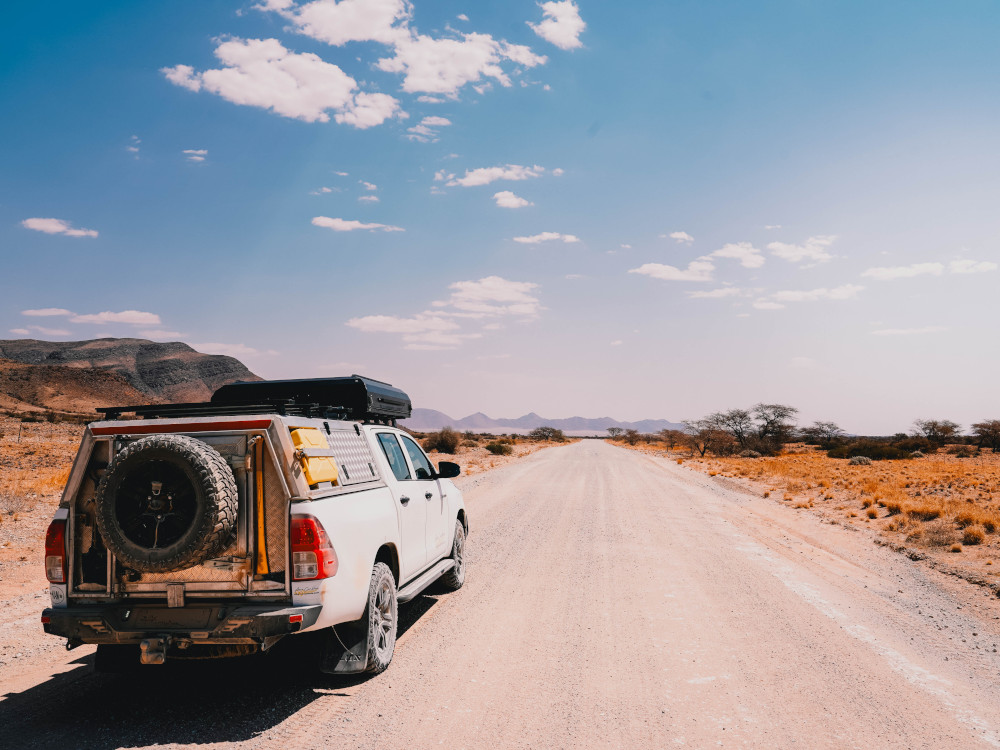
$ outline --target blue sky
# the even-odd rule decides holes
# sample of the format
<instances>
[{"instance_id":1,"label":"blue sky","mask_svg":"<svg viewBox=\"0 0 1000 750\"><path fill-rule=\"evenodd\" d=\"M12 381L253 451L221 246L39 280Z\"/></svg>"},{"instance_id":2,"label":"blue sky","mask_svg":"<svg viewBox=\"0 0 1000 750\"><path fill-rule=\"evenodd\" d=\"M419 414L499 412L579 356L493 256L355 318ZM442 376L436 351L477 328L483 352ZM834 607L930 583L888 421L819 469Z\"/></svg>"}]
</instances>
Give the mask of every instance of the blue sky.
<instances>
[{"instance_id":1,"label":"blue sky","mask_svg":"<svg viewBox=\"0 0 1000 750\"><path fill-rule=\"evenodd\" d=\"M256 2L25 4L9 11L0 48L0 134L6 147L0 178L0 325L8 337L78 340L110 335L186 341L200 350L235 354L264 377L304 377L362 372L408 389L417 404L461 416L471 412L682 419L763 400L794 403L805 421L829 418L858 433L904 431L914 418L948 418L964 423L996 416L998 242L1000 238L1000 100L998 92L1000 10L995 3L865 2L451 2L263 0Z\"/></svg>"}]
</instances>

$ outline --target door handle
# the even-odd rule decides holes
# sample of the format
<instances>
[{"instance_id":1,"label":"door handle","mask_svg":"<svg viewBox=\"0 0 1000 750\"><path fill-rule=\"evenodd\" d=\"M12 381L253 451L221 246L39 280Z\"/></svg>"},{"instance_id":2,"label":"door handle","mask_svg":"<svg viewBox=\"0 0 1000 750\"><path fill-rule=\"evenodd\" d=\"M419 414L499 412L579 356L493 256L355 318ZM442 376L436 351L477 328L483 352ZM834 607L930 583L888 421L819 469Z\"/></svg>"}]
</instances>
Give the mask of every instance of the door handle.
<instances>
[{"instance_id":1,"label":"door handle","mask_svg":"<svg viewBox=\"0 0 1000 750\"><path fill-rule=\"evenodd\" d=\"M427 500L431 500L433 498L433 494L429 491L425 493L425 497Z\"/></svg>"},{"instance_id":2,"label":"door handle","mask_svg":"<svg viewBox=\"0 0 1000 750\"><path fill-rule=\"evenodd\" d=\"M405 506L406 505L410 502L410 498L406 496L401 496L400 499L400 503Z\"/></svg>"}]
</instances>

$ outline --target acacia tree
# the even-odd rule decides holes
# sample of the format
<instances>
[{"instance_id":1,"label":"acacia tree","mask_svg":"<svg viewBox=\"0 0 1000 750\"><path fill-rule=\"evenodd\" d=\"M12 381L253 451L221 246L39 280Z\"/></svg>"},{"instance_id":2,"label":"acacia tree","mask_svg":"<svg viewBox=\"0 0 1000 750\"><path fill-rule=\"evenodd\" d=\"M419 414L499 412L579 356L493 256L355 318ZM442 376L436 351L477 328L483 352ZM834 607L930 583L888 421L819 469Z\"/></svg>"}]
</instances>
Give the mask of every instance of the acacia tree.
<instances>
[{"instance_id":1,"label":"acacia tree","mask_svg":"<svg viewBox=\"0 0 1000 750\"><path fill-rule=\"evenodd\" d=\"M916 435L924 437L939 447L960 434L962 427L958 424L949 420L923 420L919 419L914 421L914 426L916 429Z\"/></svg>"},{"instance_id":2,"label":"acacia tree","mask_svg":"<svg viewBox=\"0 0 1000 750\"><path fill-rule=\"evenodd\" d=\"M995 453L1000 451L1000 420L986 420L980 423L976 423L971 426L973 435L977 440L978 448L989 447Z\"/></svg>"},{"instance_id":3,"label":"acacia tree","mask_svg":"<svg viewBox=\"0 0 1000 750\"><path fill-rule=\"evenodd\" d=\"M731 409L724 412L717 412L708 416L703 422L715 429L727 432L737 441L742 449L746 449L754 428L753 418L749 410L739 409Z\"/></svg>"},{"instance_id":4,"label":"acacia tree","mask_svg":"<svg viewBox=\"0 0 1000 750\"><path fill-rule=\"evenodd\" d=\"M845 433L836 423L817 421L808 427L801 429L800 433L804 441L810 444L823 446L833 444L838 442L844 438Z\"/></svg>"},{"instance_id":5,"label":"acacia tree","mask_svg":"<svg viewBox=\"0 0 1000 750\"><path fill-rule=\"evenodd\" d=\"M672 450L677 445L684 442L686 436L683 431L674 429L663 429L658 434L661 440L667 444L668 448Z\"/></svg>"},{"instance_id":6,"label":"acacia tree","mask_svg":"<svg viewBox=\"0 0 1000 750\"><path fill-rule=\"evenodd\" d=\"M701 420L686 421L687 431L685 435L685 441L692 454L698 453L701 457L710 451L717 455L730 455L736 452L739 442L728 432L719 428L717 423L709 418Z\"/></svg>"},{"instance_id":7,"label":"acacia tree","mask_svg":"<svg viewBox=\"0 0 1000 750\"><path fill-rule=\"evenodd\" d=\"M617 427L608 427L607 431L611 439L617 439L624 432L623 428Z\"/></svg>"},{"instance_id":8,"label":"acacia tree","mask_svg":"<svg viewBox=\"0 0 1000 750\"><path fill-rule=\"evenodd\" d=\"M561 442L565 442L565 437L562 430L548 426L541 426L530 431L528 436L533 439L538 440Z\"/></svg>"},{"instance_id":9,"label":"acacia tree","mask_svg":"<svg viewBox=\"0 0 1000 750\"><path fill-rule=\"evenodd\" d=\"M762 440L773 441L779 445L790 441L794 426L794 419L798 413L798 409L789 405L757 403L751 410L757 423L757 436Z\"/></svg>"}]
</instances>

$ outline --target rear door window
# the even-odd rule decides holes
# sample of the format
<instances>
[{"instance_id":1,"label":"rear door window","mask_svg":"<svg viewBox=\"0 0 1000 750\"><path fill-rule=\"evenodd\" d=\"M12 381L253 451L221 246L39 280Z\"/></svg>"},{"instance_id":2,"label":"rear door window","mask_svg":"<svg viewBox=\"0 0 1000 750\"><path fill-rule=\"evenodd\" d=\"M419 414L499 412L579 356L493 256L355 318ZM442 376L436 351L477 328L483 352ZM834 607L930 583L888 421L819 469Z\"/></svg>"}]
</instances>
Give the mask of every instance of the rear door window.
<instances>
[{"instance_id":1,"label":"rear door window","mask_svg":"<svg viewBox=\"0 0 1000 750\"><path fill-rule=\"evenodd\" d=\"M378 439L381 447L387 459L391 469L396 479L401 481L412 479L405 460L404 455L394 434L390 433L378 433Z\"/></svg>"},{"instance_id":2,"label":"rear door window","mask_svg":"<svg viewBox=\"0 0 1000 750\"><path fill-rule=\"evenodd\" d=\"M435 473L432 465L418 445L411 439L405 436L401 436L403 444L409 456L418 480L428 480L433 479Z\"/></svg>"}]
</instances>

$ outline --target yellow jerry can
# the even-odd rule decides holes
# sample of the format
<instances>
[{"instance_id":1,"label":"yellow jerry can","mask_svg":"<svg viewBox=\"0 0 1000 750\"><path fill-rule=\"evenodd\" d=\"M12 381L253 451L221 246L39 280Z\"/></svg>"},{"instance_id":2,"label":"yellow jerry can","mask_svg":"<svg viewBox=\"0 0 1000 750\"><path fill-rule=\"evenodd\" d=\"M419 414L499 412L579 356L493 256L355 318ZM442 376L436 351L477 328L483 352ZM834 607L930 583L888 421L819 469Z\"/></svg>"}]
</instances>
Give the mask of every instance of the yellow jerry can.
<instances>
[{"instance_id":1,"label":"yellow jerry can","mask_svg":"<svg viewBox=\"0 0 1000 750\"><path fill-rule=\"evenodd\" d=\"M306 480L310 486L325 482L337 483L338 477L338 468L334 457L302 457L301 461ZM291 437L295 448L307 451L310 449L329 450L329 446L325 437L319 429L309 428L291 429Z\"/></svg>"}]
</instances>

